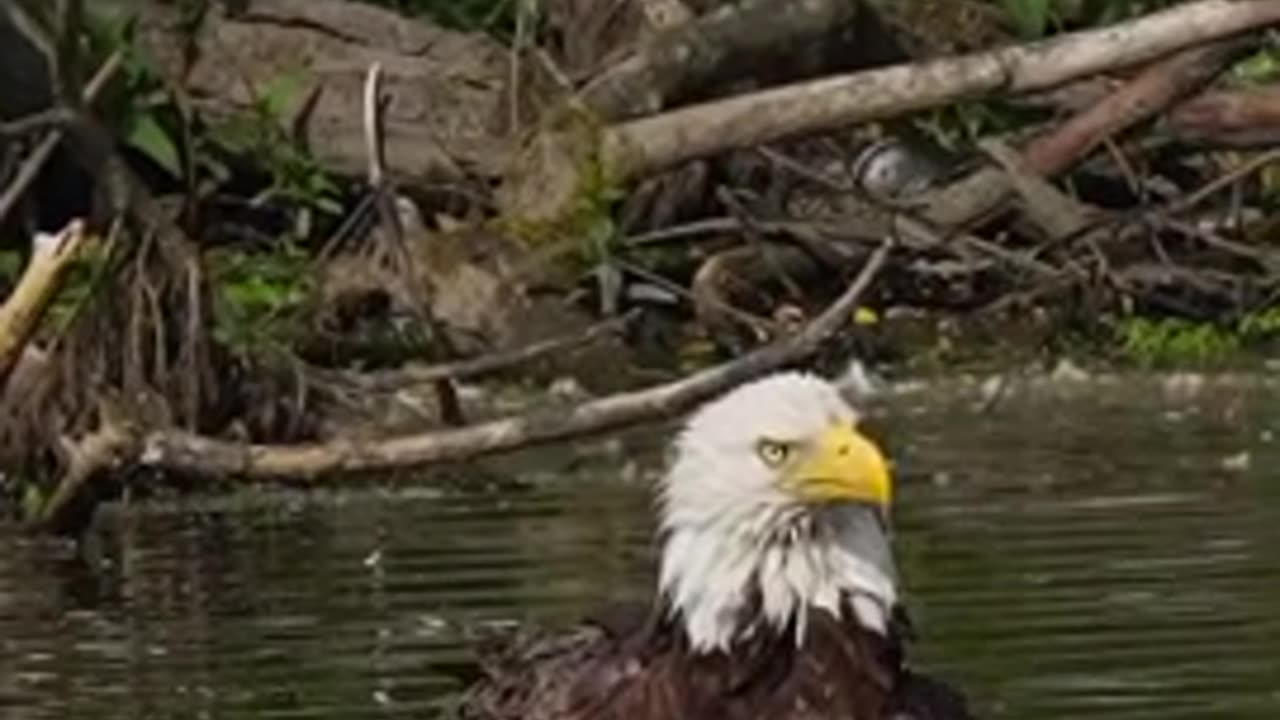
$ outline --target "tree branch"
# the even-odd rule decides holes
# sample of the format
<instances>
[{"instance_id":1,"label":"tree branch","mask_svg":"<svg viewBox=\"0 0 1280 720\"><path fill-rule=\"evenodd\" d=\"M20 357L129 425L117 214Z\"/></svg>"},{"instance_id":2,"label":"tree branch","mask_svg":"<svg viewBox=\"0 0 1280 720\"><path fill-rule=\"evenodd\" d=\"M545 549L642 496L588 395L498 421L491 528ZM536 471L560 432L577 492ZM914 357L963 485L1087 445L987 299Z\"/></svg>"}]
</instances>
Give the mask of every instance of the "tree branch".
<instances>
[{"instance_id":1,"label":"tree branch","mask_svg":"<svg viewBox=\"0 0 1280 720\"><path fill-rule=\"evenodd\" d=\"M672 101L712 84L730 72L739 76L750 74L751 67L777 63L785 54L795 55L798 48L805 48L848 27L857 16L862 3L845 0L821 0L805 2L790 0L745 0L724 7L659 35L636 52L594 78L582 91L581 101L608 120L615 121L660 111Z\"/></svg>"},{"instance_id":2,"label":"tree branch","mask_svg":"<svg viewBox=\"0 0 1280 720\"><path fill-rule=\"evenodd\" d=\"M42 141L27 158L10 184L0 196L0 221L4 220L22 195L35 179L65 135L65 122L50 130ZM116 51L106 60L83 90L83 100L86 105L91 103L115 75L123 61L122 51ZM73 108L58 108L54 110L58 116L69 115L73 118L75 113Z\"/></svg>"},{"instance_id":3,"label":"tree branch","mask_svg":"<svg viewBox=\"0 0 1280 720\"><path fill-rule=\"evenodd\" d=\"M1043 177L1050 177L1064 172L1089 154L1105 140L1155 116L1187 95L1204 87L1217 77L1241 48L1243 43L1230 40L1201 47L1190 48L1151 65L1090 107L1080 112L1052 130L1028 142L1022 151L1022 165L1026 172ZM947 228L965 226L987 216L1008 200L1014 191L1012 179L1003 169L985 167L923 198L921 215L937 226Z\"/></svg>"},{"instance_id":4,"label":"tree branch","mask_svg":"<svg viewBox=\"0 0 1280 720\"><path fill-rule=\"evenodd\" d=\"M9 375L60 287L66 271L74 262L86 239L83 222L75 219L56 235L38 233L34 239L32 255L16 287L0 309L0 391L8 379Z\"/></svg>"},{"instance_id":5,"label":"tree branch","mask_svg":"<svg viewBox=\"0 0 1280 720\"><path fill-rule=\"evenodd\" d=\"M1013 94L1043 90L1092 74L1151 61L1187 47L1214 41L1280 21L1280 3L1262 0L1200 0L1108 27L1066 34L1044 41L919 63L898 65L793 84L696 105L602 129L598 137L584 137L582 128L536 139L502 189L500 201L508 216L536 220L559 218L581 192L583 167L602 168L612 182L625 182L690 160L799 135L888 118L994 92ZM598 163L583 161L592 148L598 148Z\"/></svg>"},{"instance_id":6,"label":"tree branch","mask_svg":"<svg viewBox=\"0 0 1280 720\"><path fill-rule=\"evenodd\" d=\"M606 134L604 150L608 164L625 177L641 176L674 164L735 148L752 146L790 136L889 117L995 91L1013 94L1046 89L1071 80L1111 69L1147 62L1180 49L1280 22L1280 3L1258 0L1200 0L1114 26L1062 35L1045 41L917 64L906 64L796 84L694 106L612 127Z\"/></svg>"},{"instance_id":7,"label":"tree branch","mask_svg":"<svg viewBox=\"0 0 1280 720\"><path fill-rule=\"evenodd\" d=\"M162 470L205 475L306 480L329 474L401 469L469 458L594 433L677 414L728 388L808 356L847 323L851 312L885 263L891 247L887 242L870 258L844 293L801 331L734 360L669 383L583 402L566 409L542 410L465 427L368 442L348 440L329 443L291 446L238 444L173 430L158 430L146 436L140 462Z\"/></svg>"}]
</instances>

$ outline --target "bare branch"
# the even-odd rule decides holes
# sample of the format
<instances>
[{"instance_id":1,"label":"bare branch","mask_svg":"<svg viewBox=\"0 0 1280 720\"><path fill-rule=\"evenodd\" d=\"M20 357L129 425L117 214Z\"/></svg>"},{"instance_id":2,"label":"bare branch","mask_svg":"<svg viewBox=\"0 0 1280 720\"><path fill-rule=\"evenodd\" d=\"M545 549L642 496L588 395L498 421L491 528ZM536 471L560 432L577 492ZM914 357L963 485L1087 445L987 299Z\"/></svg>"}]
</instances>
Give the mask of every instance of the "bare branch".
<instances>
[{"instance_id":1,"label":"bare branch","mask_svg":"<svg viewBox=\"0 0 1280 720\"><path fill-rule=\"evenodd\" d=\"M995 91L1018 93L1042 90L1095 73L1146 62L1188 46L1206 42L1280 22L1280 3L1257 0L1203 0L1167 9L1120 25L1062 35L1045 41L917 64L906 64L796 84L694 106L616 126L608 131L604 149L610 166L629 177L646 174L677 163L739 147L747 147L789 136L889 117Z\"/></svg>"},{"instance_id":2,"label":"bare branch","mask_svg":"<svg viewBox=\"0 0 1280 720\"><path fill-rule=\"evenodd\" d=\"M507 177L500 198L507 215L533 220L558 218L580 193L581 167L598 165L583 162L583 154L598 146L599 163L612 181L623 182L658 172L680 163L730 150L874 120L881 120L995 92L1014 94L1043 90L1096 73L1149 62L1179 50L1280 22L1280 3L1260 0L1200 0L1108 27L1065 34L1044 41L918 63L904 64L792 84L691 106L605 128L598 139L577 128L559 136L540 137L523 153L521 165Z\"/></svg>"},{"instance_id":3,"label":"bare branch","mask_svg":"<svg viewBox=\"0 0 1280 720\"><path fill-rule=\"evenodd\" d=\"M532 362L538 359L590 343L600 338L618 331L635 317L634 312L607 319L580 332L549 338L509 351L490 354L475 358L441 363L423 367L409 367L378 372L354 373L319 370L320 376L327 380L355 387L365 391L388 391L414 384L450 379L456 381L491 374Z\"/></svg>"},{"instance_id":4,"label":"bare branch","mask_svg":"<svg viewBox=\"0 0 1280 720\"><path fill-rule=\"evenodd\" d=\"M164 470L209 475L306 480L329 474L401 469L457 460L591 434L677 414L730 387L806 357L849 321L850 314L886 261L891 246L887 242L871 256L849 288L820 315L798 332L729 362L662 385L592 400L564 409L536 411L526 415L497 419L472 426L369 442L349 441L297 446L243 445L172 430L154 431L146 437L141 463Z\"/></svg>"},{"instance_id":5,"label":"bare branch","mask_svg":"<svg viewBox=\"0 0 1280 720\"><path fill-rule=\"evenodd\" d=\"M0 221L4 220L30 185L36 178L53 151L63 139L64 131L62 127L56 127L50 131L37 147L26 159L11 183L0 196ZM83 94L85 104L89 104L97 97L119 69L123 61L123 53L117 49L103 64L85 88Z\"/></svg>"},{"instance_id":6,"label":"bare branch","mask_svg":"<svg viewBox=\"0 0 1280 720\"><path fill-rule=\"evenodd\" d=\"M11 371L40 322L60 287L66 271L72 264L85 243L84 223L79 220L74 220L55 236L42 233L36 235L30 260L13 292L0 309L0 390L7 380Z\"/></svg>"},{"instance_id":7,"label":"bare branch","mask_svg":"<svg viewBox=\"0 0 1280 720\"><path fill-rule=\"evenodd\" d=\"M366 78L363 108L363 122L368 160L368 181L371 187L377 189L383 187L385 174L385 162L384 157L385 147L382 136L381 109L381 64L376 62L370 66Z\"/></svg>"},{"instance_id":8,"label":"bare branch","mask_svg":"<svg viewBox=\"0 0 1280 720\"><path fill-rule=\"evenodd\" d=\"M857 16L861 3L844 0L823 0L804 2L789 0L748 0L728 5L689 22L676 24L591 81L582 91L582 102L608 120L621 120L659 111L674 101L731 73L742 76L763 65L776 62L783 54L795 55L796 48L807 47L848 27Z\"/></svg>"},{"instance_id":9,"label":"bare branch","mask_svg":"<svg viewBox=\"0 0 1280 720\"><path fill-rule=\"evenodd\" d=\"M1025 172L1045 177L1062 173L1084 158L1106 139L1155 116L1179 99L1205 86L1226 67L1241 45L1233 41L1227 41L1207 46L1188 49L1151 65L1109 94L1049 132L1028 142L1022 152ZM1001 207L1013 191L1009 176L998 168L982 168L974 173L930 195L921 214L931 222L945 228L952 228L974 222Z\"/></svg>"}]
</instances>

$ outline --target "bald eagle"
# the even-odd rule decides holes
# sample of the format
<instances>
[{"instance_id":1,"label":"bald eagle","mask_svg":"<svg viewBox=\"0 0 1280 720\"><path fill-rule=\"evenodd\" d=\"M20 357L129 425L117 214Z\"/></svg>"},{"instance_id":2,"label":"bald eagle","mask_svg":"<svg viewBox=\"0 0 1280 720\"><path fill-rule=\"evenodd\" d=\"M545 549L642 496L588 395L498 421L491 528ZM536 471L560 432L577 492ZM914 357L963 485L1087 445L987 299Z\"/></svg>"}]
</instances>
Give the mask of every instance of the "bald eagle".
<instances>
[{"instance_id":1,"label":"bald eagle","mask_svg":"<svg viewBox=\"0 0 1280 720\"><path fill-rule=\"evenodd\" d=\"M543 633L511 641L482 661L481 678L461 696L459 717L477 720L693 720L765 718L772 720L959 720L971 718L964 699L957 691L908 667L903 651L910 630L901 603L889 536L891 476L882 452L858 430L859 416L832 384L814 375L787 371L744 384L695 411L676 440L674 459L661 481L659 498L661 558L656 599L634 612L606 613L562 634Z\"/></svg>"}]
</instances>

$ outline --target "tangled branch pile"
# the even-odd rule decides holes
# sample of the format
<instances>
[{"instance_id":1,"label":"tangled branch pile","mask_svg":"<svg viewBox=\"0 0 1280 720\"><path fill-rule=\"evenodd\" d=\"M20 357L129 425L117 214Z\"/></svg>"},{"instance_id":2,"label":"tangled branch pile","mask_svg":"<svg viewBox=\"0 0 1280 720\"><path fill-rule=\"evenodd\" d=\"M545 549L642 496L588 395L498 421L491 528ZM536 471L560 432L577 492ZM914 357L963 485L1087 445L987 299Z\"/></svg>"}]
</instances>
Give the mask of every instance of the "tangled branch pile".
<instances>
[{"instance_id":1,"label":"tangled branch pile","mask_svg":"<svg viewBox=\"0 0 1280 720\"><path fill-rule=\"evenodd\" d=\"M1093 17L1063 18L1063 30L1036 42L1017 42L993 6L980 2L548 0L537 17L517 13L502 40L342 0L255 0L238 4L22 2L7 3L0 27L0 147L5 159L0 215L11 238L66 227L33 252L0 317L0 377L5 378L2 456L44 523L65 524L103 478L130 479L156 469L175 475L306 478L456 460L672 414L744 377L812 358L830 338L857 336L853 315L889 318L911 311L998 327L1036 318L1046 336L1133 315L1169 314L1276 333L1280 259L1276 163L1280 156L1280 90L1274 85L1280 3L1264 0L1196 0L1092 29ZM591 346L616 377L619 330L630 341L672 329L742 356L673 382L508 418L466 390L481 375L580 372Z\"/></svg>"}]
</instances>

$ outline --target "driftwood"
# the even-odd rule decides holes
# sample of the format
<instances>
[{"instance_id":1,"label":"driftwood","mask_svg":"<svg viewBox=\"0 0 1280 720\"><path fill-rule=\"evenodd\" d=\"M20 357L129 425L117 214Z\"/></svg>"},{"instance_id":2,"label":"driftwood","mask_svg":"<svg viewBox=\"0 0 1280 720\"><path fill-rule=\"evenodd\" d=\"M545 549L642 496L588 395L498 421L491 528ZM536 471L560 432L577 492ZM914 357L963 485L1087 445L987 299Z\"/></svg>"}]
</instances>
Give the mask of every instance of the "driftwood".
<instances>
[{"instance_id":1,"label":"driftwood","mask_svg":"<svg viewBox=\"0 0 1280 720\"><path fill-rule=\"evenodd\" d=\"M1168 116L1168 130L1175 136L1185 140L1234 146L1271 145L1280 143L1280 84L1256 88L1207 92L1182 104Z\"/></svg>"},{"instance_id":2,"label":"driftwood","mask_svg":"<svg viewBox=\"0 0 1280 720\"><path fill-rule=\"evenodd\" d=\"M1028 142L1022 151L1024 171L1046 177L1058 175L1080 161L1107 139L1155 116L1183 97L1204 87L1228 65L1242 45L1232 40L1182 51L1147 68L1062 124ZM984 168L921 199L920 216L939 227L950 228L968 225L988 215L1009 198L1012 187L1007 175L1002 169Z\"/></svg>"},{"instance_id":3,"label":"driftwood","mask_svg":"<svg viewBox=\"0 0 1280 720\"><path fill-rule=\"evenodd\" d=\"M1065 207L1066 199L1035 179L1057 175L1083 159L1107 139L1162 112L1172 104L1210 82L1236 56L1243 43L1233 40L1182 51L1151 65L1105 95L1093 105L1032 140L1014 157L1003 151L995 166L983 167L960 180L912 198L912 211L875 214L860 213L837 223L810 223L795 221L748 222L728 218L683 225L630 241L637 246L686 237L687 233L749 233L753 230L790 239L791 245L754 243L713 254L695 273L692 288L700 321L721 333L744 326L759 335L766 324L736 308L732 300L747 295L789 268L805 279L814 276L819 257L829 266L843 267L849 261L841 246L891 234L898 235L904 247L917 251L941 250L975 271L983 266L975 258L987 259L1045 281L1054 281L1063 274L1059 269L995 243L961 233L932 231L929 226L954 229L973 224L1015 197L1022 197L1025 213L1051 237L1066 237L1089 222L1078 206Z\"/></svg>"},{"instance_id":4,"label":"driftwood","mask_svg":"<svg viewBox=\"0 0 1280 720\"><path fill-rule=\"evenodd\" d=\"M1041 175L1054 175L1062 172L1100 146L1103 142L1124 130L1150 118L1208 84L1249 48L1245 42L1232 40L1189 49L1152 65L1092 107L1076 115L1051 135L1031 141L1026 148L1025 159L1027 165Z\"/></svg>"},{"instance_id":5,"label":"driftwood","mask_svg":"<svg viewBox=\"0 0 1280 720\"><path fill-rule=\"evenodd\" d=\"M993 92L1022 93L1043 90L1087 75L1150 61L1183 48L1238 34L1280 21L1280 3L1257 0L1200 0L1109 27L1066 34L1044 41L926 62L898 65L804 82L691 106L606 128L596 137L584 137L581 130L569 130L565 136L541 138L523 154L524 165L509 175L499 201L508 216L534 220L559 218L581 192L584 145L598 148L599 157L585 166L599 167L615 182L625 182L694 159L797 135L822 131L860 122L883 119Z\"/></svg>"},{"instance_id":6,"label":"driftwood","mask_svg":"<svg viewBox=\"0 0 1280 720\"><path fill-rule=\"evenodd\" d=\"M1018 93L1041 90L1091 74L1146 62L1180 49L1280 22L1280 3L1258 0L1201 0L1110 27L1067 34L1045 41L918 64L909 64L797 84L682 109L611 128L603 140L604 163L622 177L641 176L671 165L733 148L748 147L789 136L894 116L996 91Z\"/></svg>"},{"instance_id":7,"label":"driftwood","mask_svg":"<svg viewBox=\"0 0 1280 720\"><path fill-rule=\"evenodd\" d=\"M0 308L0 392L4 386L62 283L66 273L87 243L82 221L74 221L57 234L39 234L35 237L31 257L16 287Z\"/></svg>"},{"instance_id":8,"label":"driftwood","mask_svg":"<svg viewBox=\"0 0 1280 720\"><path fill-rule=\"evenodd\" d=\"M245 479L279 479L310 480L327 475L405 469L465 459L564 439L589 435L677 414L737 384L806 358L849 322L850 315L887 260L891 245L886 243L870 257L848 288L822 313L800 331L734 360L665 384L590 400L565 409L543 409L526 415L496 419L466 427L366 442L354 441L292 446L246 445L169 429L135 432L130 422L114 421L103 412L103 426L78 443L70 443L68 455L76 460L41 515L41 522L54 526L95 472L85 461L92 458L100 469L134 463L164 471L205 476L227 476Z\"/></svg>"},{"instance_id":9,"label":"driftwood","mask_svg":"<svg viewBox=\"0 0 1280 720\"><path fill-rule=\"evenodd\" d=\"M857 17L861 3L844 0L813 0L805 3L792 0L745 0L719 9L663 33L642 44L633 54L597 75L580 92L581 101L605 120L617 121L657 112L693 93L731 78L756 77L760 68L787 64L795 55L829 37L846 31Z\"/></svg>"}]
</instances>

